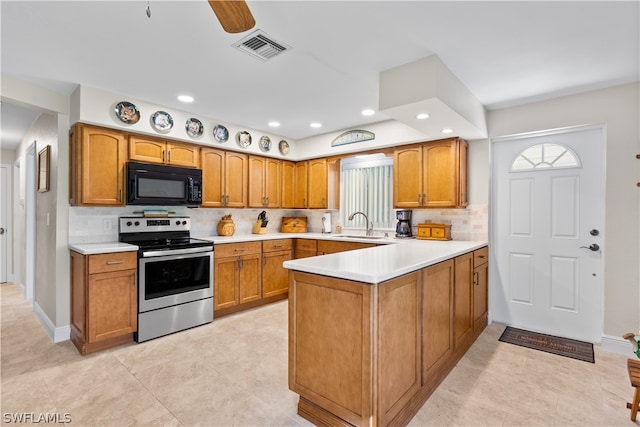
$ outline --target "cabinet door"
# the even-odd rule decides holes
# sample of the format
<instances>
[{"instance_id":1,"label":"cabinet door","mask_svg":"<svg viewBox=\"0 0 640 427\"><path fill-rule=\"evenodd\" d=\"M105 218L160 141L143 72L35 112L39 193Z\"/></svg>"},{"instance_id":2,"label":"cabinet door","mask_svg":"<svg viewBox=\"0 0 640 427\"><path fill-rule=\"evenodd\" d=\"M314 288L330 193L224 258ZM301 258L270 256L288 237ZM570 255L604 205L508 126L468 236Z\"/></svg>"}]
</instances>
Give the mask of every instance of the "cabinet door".
<instances>
[{"instance_id":1,"label":"cabinet door","mask_svg":"<svg viewBox=\"0 0 640 427\"><path fill-rule=\"evenodd\" d=\"M307 182L308 192L308 208L327 208L328 204L328 193L327 170L327 166L326 159L322 158L321 159L308 160L308 178Z\"/></svg>"},{"instance_id":2,"label":"cabinet door","mask_svg":"<svg viewBox=\"0 0 640 427\"><path fill-rule=\"evenodd\" d=\"M225 160L225 151L208 148L202 148L201 155L201 161L203 177L202 200L202 206L207 207L222 207L224 203L224 182Z\"/></svg>"},{"instance_id":3,"label":"cabinet door","mask_svg":"<svg viewBox=\"0 0 640 427\"><path fill-rule=\"evenodd\" d=\"M225 166L224 173L226 206L235 208L246 207L248 200L248 155L231 152L226 152L225 159Z\"/></svg>"},{"instance_id":4,"label":"cabinet door","mask_svg":"<svg viewBox=\"0 0 640 427\"><path fill-rule=\"evenodd\" d=\"M488 309L488 249L487 247L474 251L473 296L474 329L482 328L487 325Z\"/></svg>"},{"instance_id":5,"label":"cabinet door","mask_svg":"<svg viewBox=\"0 0 640 427\"><path fill-rule=\"evenodd\" d=\"M327 254L336 253L353 250L367 248L377 246L373 244L357 242L348 242L328 240L318 240L317 245L317 252L320 254Z\"/></svg>"},{"instance_id":6,"label":"cabinet door","mask_svg":"<svg viewBox=\"0 0 640 427\"><path fill-rule=\"evenodd\" d=\"M281 205L281 167L282 163L280 160L267 158L265 160L265 184L266 207L273 208L279 208Z\"/></svg>"},{"instance_id":7,"label":"cabinet door","mask_svg":"<svg viewBox=\"0 0 640 427\"><path fill-rule=\"evenodd\" d=\"M423 177L422 206L438 208L453 207L457 207L459 197L458 193L459 171L457 144L457 140L447 140L423 144Z\"/></svg>"},{"instance_id":8,"label":"cabinet door","mask_svg":"<svg viewBox=\"0 0 640 427\"><path fill-rule=\"evenodd\" d=\"M93 343L132 333L137 330L137 304L136 269L89 275L89 279L87 295L88 307L88 330L87 343Z\"/></svg>"},{"instance_id":9,"label":"cabinet door","mask_svg":"<svg viewBox=\"0 0 640 427\"><path fill-rule=\"evenodd\" d=\"M156 163L165 163L167 156L166 142L163 140L157 139L150 137L147 138L139 136L129 135L129 159L143 162Z\"/></svg>"},{"instance_id":10,"label":"cabinet door","mask_svg":"<svg viewBox=\"0 0 640 427\"><path fill-rule=\"evenodd\" d=\"M241 266L239 272L240 304L259 300L262 298L261 285L261 281L262 277L261 272L261 254L254 254L240 257Z\"/></svg>"},{"instance_id":11,"label":"cabinet door","mask_svg":"<svg viewBox=\"0 0 640 427\"><path fill-rule=\"evenodd\" d=\"M266 158L258 156L249 156L248 162L248 183L249 187L248 194L248 207L257 207L261 208L266 206L266 195L264 191L265 187L265 170Z\"/></svg>"},{"instance_id":12,"label":"cabinet door","mask_svg":"<svg viewBox=\"0 0 640 427\"><path fill-rule=\"evenodd\" d=\"M200 147L193 144L187 144L175 142L168 142L166 148L168 153L167 158L167 163L175 166L190 167L196 168L200 167Z\"/></svg>"},{"instance_id":13,"label":"cabinet door","mask_svg":"<svg viewBox=\"0 0 640 427\"><path fill-rule=\"evenodd\" d=\"M308 208L308 163L309 162L305 161L295 163L295 208Z\"/></svg>"},{"instance_id":14,"label":"cabinet door","mask_svg":"<svg viewBox=\"0 0 640 427\"><path fill-rule=\"evenodd\" d=\"M289 292L288 291L288 270L282 266L282 263L292 259L292 250L284 250L273 252L263 253L262 257L262 274L263 296L265 298Z\"/></svg>"},{"instance_id":15,"label":"cabinet door","mask_svg":"<svg viewBox=\"0 0 640 427\"><path fill-rule=\"evenodd\" d=\"M239 291L238 282L240 262L238 257L230 257L218 258L214 257L214 311L224 308L235 306L239 304Z\"/></svg>"},{"instance_id":16,"label":"cabinet door","mask_svg":"<svg viewBox=\"0 0 640 427\"><path fill-rule=\"evenodd\" d=\"M473 253L471 252L466 254L456 257L454 261L455 266L454 283L454 317L455 339L456 348L463 346L465 341L471 338L471 334L473 329L473 284L472 280L473 270Z\"/></svg>"},{"instance_id":17,"label":"cabinet door","mask_svg":"<svg viewBox=\"0 0 640 427\"><path fill-rule=\"evenodd\" d=\"M418 146L407 148L394 150L394 207L399 208L412 208L419 207L422 199L422 178L423 174L422 155L422 148Z\"/></svg>"},{"instance_id":18,"label":"cabinet door","mask_svg":"<svg viewBox=\"0 0 640 427\"><path fill-rule=\"evenodd\" d=\"M422 286L422 305L423 309L422 322L423 340L422 381L423 385L438 378L441 369L445 368L448 361L452 356L454 347L453 322L454 264L453 259L428 267L424 270Z\"/></svg>"},{"instance_id":19,"label":"cabinet door","mask_svg":"<svg viewBox=\"0 0 640 427\"><path fill-rule=\"evenodd\" d=\"M71 161L81 163L81 169L76 172L76 179L81 180L81 197L79 197L78 205L124 206L124 170L126 159L126 141L123 133L86 126L81 126L80 155Z\"/></svg>"},{"instance_id":20,"label":"cabinet door","mask_svg":"<svg viewBox=\"0 0 640 427\"><path fill-rule=\"evenodd\" d=\"M295 193L296 171L295 163L288 161L282 161L281 178L281 208L295 208Z\"/></svg>"}]
</instances>

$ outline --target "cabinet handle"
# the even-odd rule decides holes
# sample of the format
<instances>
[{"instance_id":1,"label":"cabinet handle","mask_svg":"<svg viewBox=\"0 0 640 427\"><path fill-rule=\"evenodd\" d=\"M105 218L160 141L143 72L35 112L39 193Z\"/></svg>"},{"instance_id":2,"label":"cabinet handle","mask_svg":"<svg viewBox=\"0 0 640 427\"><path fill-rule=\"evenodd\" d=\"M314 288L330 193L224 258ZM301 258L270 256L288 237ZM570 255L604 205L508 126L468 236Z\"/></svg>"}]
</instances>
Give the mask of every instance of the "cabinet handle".
<instances>
[{"instance_id":1,"label":"cabinet handle","mask_svg":"<svg viewBox=\"0 0 640 427\"><path fill-rule=\"evenodd\" d=\"M487 257L484 255L479 255L478 258L479 258L483 259Z\"/></svg>"},{"instance_id":2,"label":"cabinet handle","mask_svg":"<svg viewBox=\"0 0 640 427\"><path fill-rule=\"evenodd\" d=\"M239 270L241 269L240 264L240 260L242 259L238 258L236 262L236 269Z\"/></svg>"},{"instance_id":3,"label":"cabinet handle","mask_svg":"<svg viewBox=\"0 0 640 427\"><path fill-rule=\"evenodd\" d=\"M274 244L274 248L279 248L283 247L283 244Z\"/></svg>"},{"instance_id":4,"label":"cabinet handle","mask_svg":"<svg viewBox=\"0 0 640 427\"><path fill-rule=\"evenodd\" d=\"M418 194L417 198L418 202L418 206L422 205L421 204L421 194Z\"/></svg>"},{"instance_id":5,"label":"cabinet handle","mask_svg":"<svg viewBox=\"0 0 640 427\"><path fill-rule=\"evenodd\" d=\"M307 206L306 198L303 198L303 208L306 208Z\"/></svg>"},{"instance_id":6,"label":"cabinet handle","mask_svg":"<svg viewBox=\"0 0 640 427\"><path fill-rule=\"evenodd\" d=\"M162 150L162 161L165 162L165 150Z\"/></svg>"},{"instance_id":7,"label":"cabinet handle","mask_svg":"<svg viewBox=\"0 0 640 427\"><path fill-rule=\"evenodd\" d=\"M423 206L427 204L427 202L426 193L423 193L422 196L422 204Z\"/></svg>"},{"instance_id":8,"label":"cabinet handle","mask_svg":"<svg viewBox=\"0 0 640 427\"><path fill-rule=\"evenodd\" d=\"M116 261L107 261L106 265L115 265L122 264L125 262L122 260L118 260Z\"/></svg>"},{"instance_id":9,"label":"cabinet handle","mask_svg":"<svg viewBox=\"0 0 640 427\"><path fill-rule=\"evenodd\" d=\"M264 266L262 267L266 266L267 261L267 257L265 256L263 256L262 266Z\"/></svg>"},{"instance_id":10,"label":"cabinet handle","mask_svg":"<svg viewBox=\"0 0 640 427\"><path fill-rule=\"evenodd\" d=\"M268 197L267 195L266 200L265 206L269 206L269 195Z\"/></svg>"},{"instance_id":11,"label":"cabinet handle","mask_svg":"<svg viewBox=\"0 0 640 427\"><path fill-rule=\"evenodd\" d=\"M122 189L120 189L118 190L119 194L118 199L119 197L119 202L121 203L123 202L122 195Z\"/></svg>"},{"instance_id":12,"label":"cabinet handle","mask_svg":"<svg viewBox=\"0 0 640 427\"><path fill-rule=\"evenodd\" d=\"M473 281L475 286L476 284L476 287L479 283L479 279L478 281L479 274L478 272L474 272L474 276Z\"/></svg>"},{"instance_id":13,"label":"cabinet handle","mask_svg":"<svg viewBox=\"0 0 640 427\"><path fill-rule=\"evenodd\" d=\"M225 198L226 198L225 205L228 205L229 203L229 195L226 195Z\"/></svg>"},{"instance_id":14,"label":"cabinet handle","mask_svg":"<svg viewBox=\"0 0 640 427\"><path fill-rule=\"evenodd\" d=\"M241 252L246 251L246 248L238 248L234 249L234 252Z\"/></svg>"},{"instance_id":15,"label":"cabinet handle","mask_svg":"<svg viewBox=\"0 0 640 427\"><path fill-rule=\"evenodd\" d=\"M326 208L326 199L324 198L322 198L322 207L325 208Z\"/></svg>"},{"instance_id":16,"label":"cabinet handle","mask_svg":"<svg viewBox=\"0 0 640 427\"><path fill-rule=\"evenodd\" d=\"M168 151L168 163L171 163L171 151Z\"/></svg>"}]
</instances>

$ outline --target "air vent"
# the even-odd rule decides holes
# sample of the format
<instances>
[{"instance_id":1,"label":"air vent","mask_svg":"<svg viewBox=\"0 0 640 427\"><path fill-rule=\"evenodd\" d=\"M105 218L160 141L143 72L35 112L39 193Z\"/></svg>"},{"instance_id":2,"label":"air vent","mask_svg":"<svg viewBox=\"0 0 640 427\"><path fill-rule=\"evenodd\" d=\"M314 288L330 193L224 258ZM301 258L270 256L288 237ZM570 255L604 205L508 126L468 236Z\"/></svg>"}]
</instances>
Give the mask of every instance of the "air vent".
<instances>
[{"instance_id":1,"label":"air vent","mask_svg":"<svg viewBox=\"0 0 640 427\"><path fill-rule=\"evenodd\" d=\"M263 61L269 60L290 49L291 47L283 43L274 40L260 30L257 30L232 46Z\"/></svg>"}]
</instances>

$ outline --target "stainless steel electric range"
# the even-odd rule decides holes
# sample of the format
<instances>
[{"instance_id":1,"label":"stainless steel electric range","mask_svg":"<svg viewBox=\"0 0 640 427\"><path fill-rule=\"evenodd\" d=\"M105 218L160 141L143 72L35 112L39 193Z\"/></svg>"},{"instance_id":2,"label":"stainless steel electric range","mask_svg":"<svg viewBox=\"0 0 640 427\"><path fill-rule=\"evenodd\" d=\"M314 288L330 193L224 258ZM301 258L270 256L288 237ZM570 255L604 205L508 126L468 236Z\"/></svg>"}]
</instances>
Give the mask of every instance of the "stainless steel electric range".
<instances>
[{"instance_id":1,"label":"stainless steel electric range","mask_svg":"<svg viewBox=\"0 0 640 427\"><path fill-rule=\"evenodd\" d=\"M119 241L139 246L138 257L138 331L135 335L136 342L141 342L211 322L213 318L213 267L213 242L190 238L191 221L189 217L150 218L144 217L121 217L119 221Z\"/></svg>"}]
</instances>

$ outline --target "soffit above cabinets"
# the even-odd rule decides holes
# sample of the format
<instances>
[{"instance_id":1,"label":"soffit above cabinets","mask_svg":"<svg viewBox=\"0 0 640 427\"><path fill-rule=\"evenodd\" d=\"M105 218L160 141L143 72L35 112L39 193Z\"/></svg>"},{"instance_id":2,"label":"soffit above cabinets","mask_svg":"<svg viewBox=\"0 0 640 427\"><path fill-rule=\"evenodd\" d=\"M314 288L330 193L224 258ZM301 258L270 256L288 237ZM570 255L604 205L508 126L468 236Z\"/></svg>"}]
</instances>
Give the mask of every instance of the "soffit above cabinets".
<instances>
[{"instance_id":1,"label":"soffit above cabinets","mask_svg":"<svg viewBox=\"0 0 640 427\"><path fill-rule=\"evenodd\" d=\"M426 58L398 67L380 73L379 94L379 110L392 118L424 133L430 138L436 139L445 137L441 131L446 128L453 129L452 135L470 140L487 138L487 131L484 107L466 87L448 69L435 54ZM430 117L421 120L416 117L420 113L427 113Z\"/></svg>"}]
</instances>

